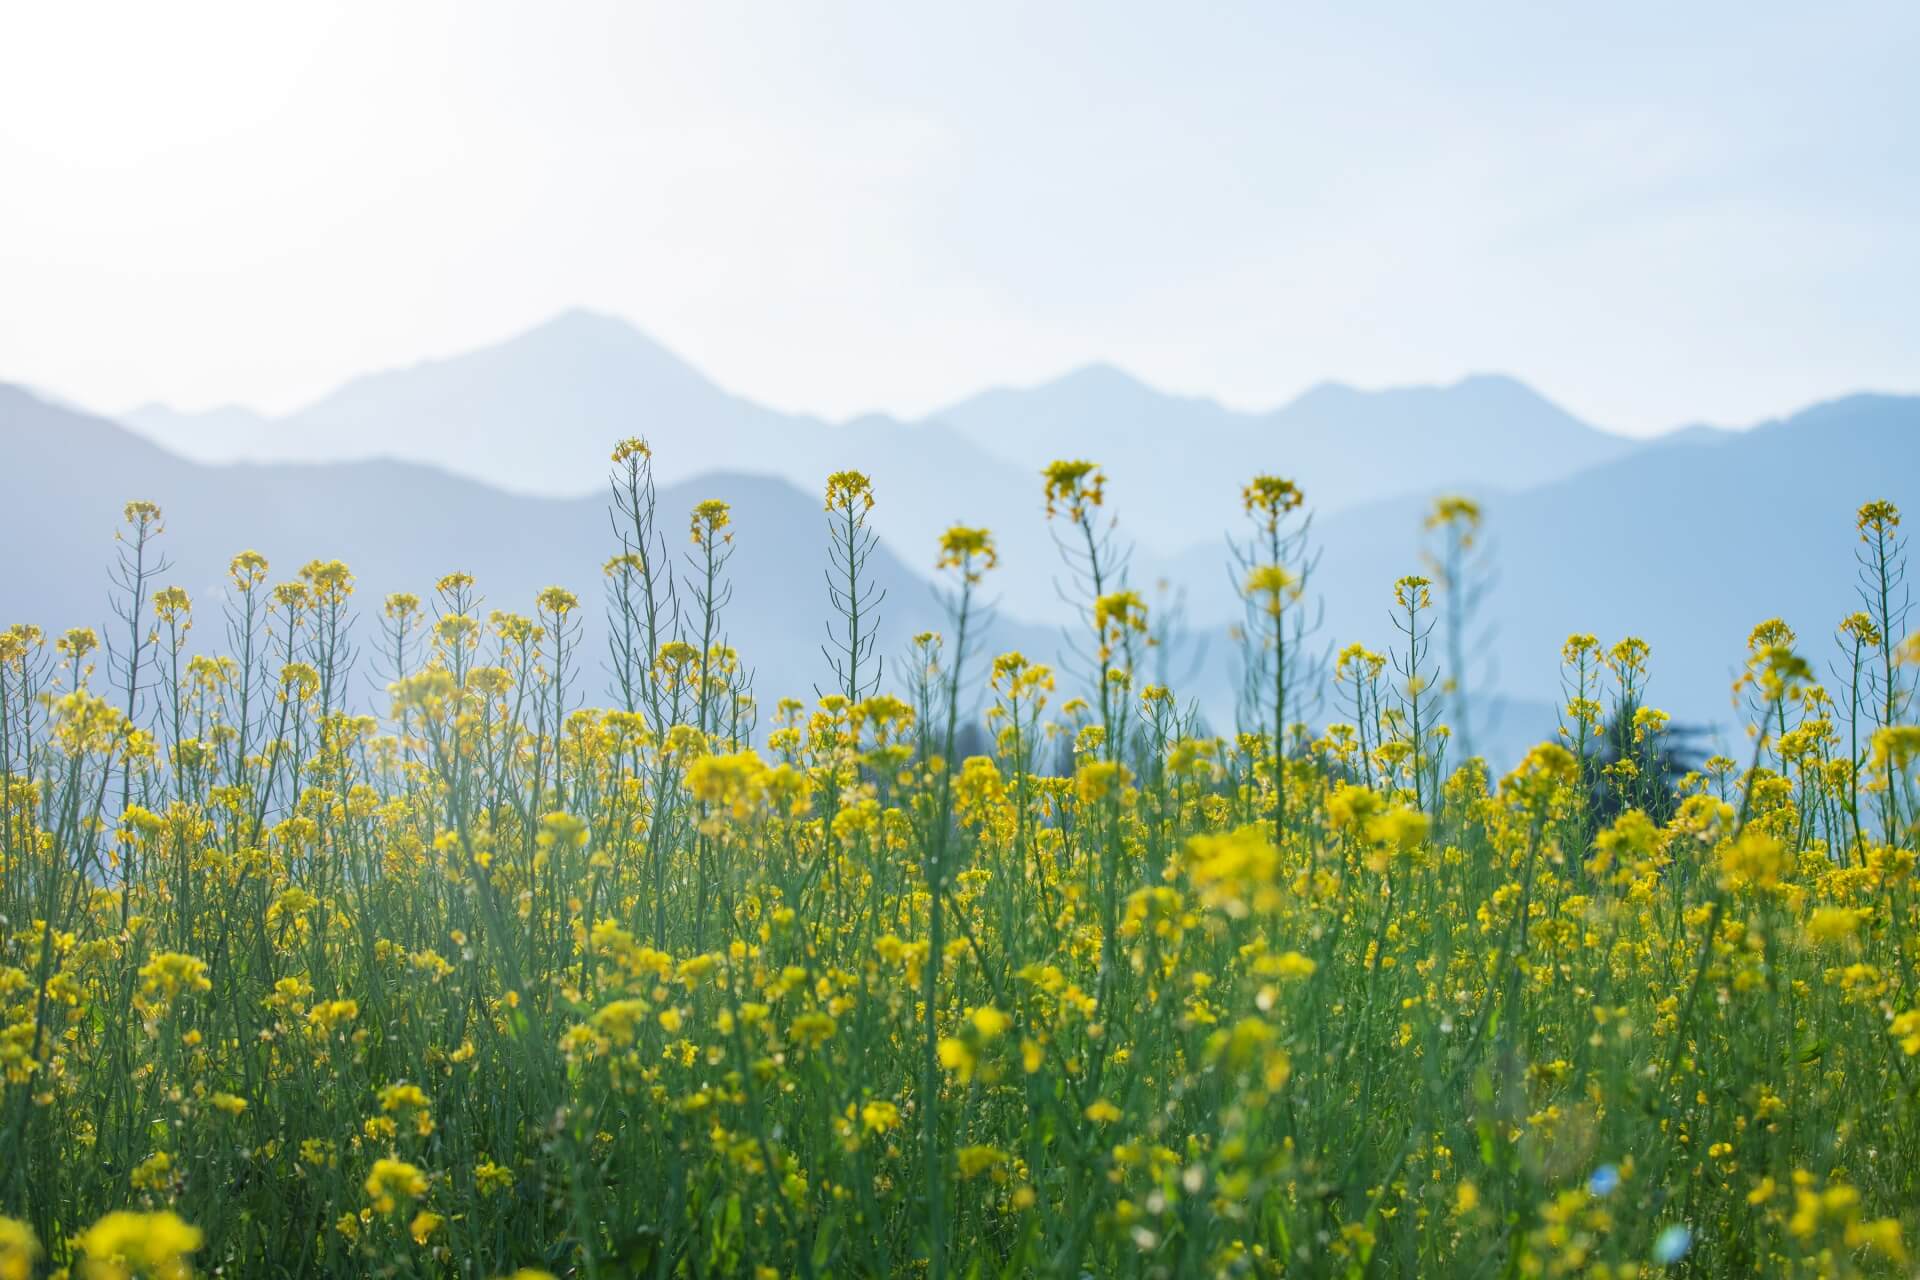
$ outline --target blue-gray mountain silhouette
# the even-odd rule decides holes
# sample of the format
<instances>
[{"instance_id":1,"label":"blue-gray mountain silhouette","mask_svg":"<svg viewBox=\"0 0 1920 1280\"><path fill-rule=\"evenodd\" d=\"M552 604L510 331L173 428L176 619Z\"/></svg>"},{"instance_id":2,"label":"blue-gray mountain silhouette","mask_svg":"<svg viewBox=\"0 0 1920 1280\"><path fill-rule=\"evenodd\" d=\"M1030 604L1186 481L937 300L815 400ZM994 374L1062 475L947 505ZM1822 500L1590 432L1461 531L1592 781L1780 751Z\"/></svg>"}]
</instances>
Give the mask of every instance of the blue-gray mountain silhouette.
<instances>
[{"instance_id":1,"label":"blue-gray mountain silhouette","mask_svg":"<svg viewBox=\"0 0 1920 1280\"><path fill-rule=\"evenodd\" d=\"M638 433L654 442L666 483L717 469L778 476L810 492L832 471L853 466L871 475L883 500L876 527L907 564L926 564L941 530L957 521L991 527L1001 536L1007 567L1000 587L1010 608L1037 619L1064 617L1053 580L1056 555L1043 523L1039 469L1055 457L1092 457L1106 466L1115 503L1141 547L1141 572L1231 518L1248 475L1273 470L1302 482L1322 513L1432 487L1519 488L1560 477L1635 448L1635 442L1591 428L1510 378L1484 376L1447 386L1369 392L1328 384L1270 413L1240 413L1205 399L1166 395L1109 366L1093 366L1036 388L988 391L910 425L877 413L841 423L776 411L731 394L620 318L574 309L509 340L468 353L356 378L307 408L272 420L234 406L194 415L146 405L123 419L160 443L200 461L348 461L383 457L434 465L512 492L559 497L598 491L611 442Z\"/></svg>"},{"instance_id":2,"label":"blue-gray mountain silhouette","mask_svg":"<svg viewBox=\"0 0 1920 1280\"><path fill-rule=\"evenodd\" d=\"M508 493L434 467L395 461L206 465L179 458L111 422L52 406L15 387L0 384L0 443L10 464L0 472L0 538L18 550L0 576L0 625L30 621L50 631L111 620L107 573L124 502L135 497L160 503L167 527L158 546L176 564L166 581L185 587L197 604L203 637L218 643L227 561L241 549L258 549L270 559L275 581L293 577L309 559L343 559L357 575L362 642L372 638L382 597L400 589L427 595L440 575L457 570L474 574L487 606L531 614L534 594L553 583L573 590L583 601L582 693L591 703L605 700L602 565L619 550L609 530L606 497L550 498ZM723 620L726 636L758 672L757 690L768 708L781 696L804 696L831 680L819 647L827 619L825 518L819 500L776 478L723 471L660 487L658 523L673 556L689 546L687 516L696 502L717 497L733 503L735 597ZM880 546L870 563L875 584L886 591L878 650L893 662L913 633L946 625L929 583ZM1055 634L1008 618L984 637L988 647L1051 645Z\"/></svg>"},{"instance_id":3,"label":"blue-gray mountain silhouette","mask_svg":"<svg viewBox=\"0 0 1920 1280\"><path fill-rule=\"evenodd\" d=\"M663 522L703 496L736 500L742 541L736 638L763 670L763 694L806 693L818 678L812 632L824 618L817 492L828 470L857 466L875 476L884 549L876 569L892 590L889 643L939 620L924 588L938 531L957 519L993 527L1002 549L1003 635L1042 656L1058 652L1057 629L1018 624L1070 620L1053 587L1059 563L1041 507L1037 466L1052 455L1092 455L1107 467L1122 533L1139 540L1134 583L1166 576L1188 590L1189 615L1209 654L1190 689L1225 723L1234 676L1224 629L1238 616L1220 535L1238 522L1237 485L1259 469L1295 476L1307 491L1324 557L1313 586L1327 606L1320 640L1384 643L1391 581L1421 568L1422 519L1435 492L1466 491L1482 499L1499 582L1486 607L1493 635L1475 686L1530 703L1543 731L1557 695L1557 652L1568 632L1641 636L1653 643L1651 701L1688 720L1734 727L1728 688L1753 623L1778 614L1798 628L1809 657L1825 658L1833 625L1853 607L1854 510L1874 497L1920 512L1920 397L1850 396L1742 432L1696 427L1640 443L1590 429L1510 378L1474 377L1450 387L1370 393L1325 386L1270 414L1242 414L1207 400L1163 395L1104 365L1028 391L989 391L918 424L874 416L839 425L773 412L728 395L618 320L575 312L495 349L357 380L308 410L274 421L226 409L216 419L143 412L144 429L201 456L283 457L278 465L208 466L178 458L108 423L8 390L0 404L11 466L0 477L0 533L38 552L14 558L0 589L5 615L53 626L105 617L103 570L121 502L140 495L167 505L182 584L204 596L234 550L257 544L289 571L306 557L338 556L351 562L370 592L421 587L452 567L476 572L495 604L523 607L535 589L557 580L592 600L607 547L599 497L542 497L506 488L593 488L612 439L641 432L655 441L664 479ZM499 486L480 479L517 471L541 483ZM301 456L364 459L300 465Z\"/></svg>"}]
</instances>

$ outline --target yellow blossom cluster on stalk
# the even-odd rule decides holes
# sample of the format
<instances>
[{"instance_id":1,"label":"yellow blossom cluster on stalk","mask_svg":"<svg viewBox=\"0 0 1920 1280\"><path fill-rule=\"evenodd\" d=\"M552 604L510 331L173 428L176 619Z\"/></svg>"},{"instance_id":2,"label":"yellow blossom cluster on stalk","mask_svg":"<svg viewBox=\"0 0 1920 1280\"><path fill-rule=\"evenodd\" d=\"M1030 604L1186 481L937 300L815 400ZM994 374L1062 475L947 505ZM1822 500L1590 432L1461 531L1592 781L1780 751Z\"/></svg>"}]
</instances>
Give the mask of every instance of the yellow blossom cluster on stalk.
<instances>
[{"instance_id":1,"label":"yellow blossom cluster on stalk","mask_svg":"<svg viewBox=\"0 0 1920 1280\"><path fill-rule=\"evenodd\" d=\"M1033 497L1056 517L1086 625L1077 663L980 652L980 598L999 559L989 530L956 524L926 556L950 585L951 626L880 662L865 571L870 478L843 470L826 481L839 657L811 701L780 701L763 725L749 661L725 642L733 510L717 500L693 508L684 571L652 524L652 451L637 438L615 448L610 652L579 648L593 603L560 586L491 613L462 572L362 612L348 566L317 559L283 582L256 551L233 558L222 625L194 630L195 600L171 583L136 581L133 679L90 630L0 629L0 1278L238 1275L517 1277L918 1275L1369 1276L1906 1275L1920 1219L1920 884L1919 645L1896 595L1868 590L1822 656L1776 618L1754 627L1731 699L1750 725L1741 758L1689 756L1647 692L1658 658L1641 639L1568 638L1560 734L1503 769L1468 754L1444 718L1456 674L1425 640L1465 564L1379 586L1398 631L1303 658L1298 602L1313 588L1301 487L1267 474L1246 485L1242 720L1223 734L1141 661L1158 622L1114 555L1112 498L1095 463L1054 463ZM1876 501L1855 517L1867 583L1900 580L1900 513ZM1430 524L1470 545L1485 516L1469 498L1442 498ZM130 503L122 538L142 550L166 529L156 505ZM596 665L612 673L604 707L570 694ZM366 654L377 654L388 696L364 706Z\"/></svg>"}]
</instances>

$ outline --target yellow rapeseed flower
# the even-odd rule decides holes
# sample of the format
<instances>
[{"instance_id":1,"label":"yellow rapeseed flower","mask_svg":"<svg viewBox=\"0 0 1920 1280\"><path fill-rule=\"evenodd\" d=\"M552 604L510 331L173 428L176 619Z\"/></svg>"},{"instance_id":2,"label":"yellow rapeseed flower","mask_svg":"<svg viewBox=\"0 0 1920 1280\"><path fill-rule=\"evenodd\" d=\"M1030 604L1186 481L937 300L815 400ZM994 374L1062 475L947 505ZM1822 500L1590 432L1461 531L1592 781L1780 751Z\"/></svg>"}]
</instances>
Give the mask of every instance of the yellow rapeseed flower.
<instances>
[{"instance_id":1,"label":"yellow rapeseed flower","mask_svg":"<svg viewBox=\"0 0 1920 1280\"><path fill-rule=\"evenodd\" d=\"M1103 504L1105 477L1095 463L1083 460L1055 460L1044 469L1046 513L1049 518L1057 514L1062 503L1075 521L1084 519L1089 509Z\"/></svg>"},{"instance_id":2,"label":"yellow rapeseed flower","mask_svg":"<svg viewBox=\"0 0 1920 1280\"><path fill-rule=\"evenodd\" d=\"M34 1263L41 1251L37 1238L28 1223L0 1216L0 1280L30 1280Z\"/></svg>"},{"instance_id":3,"label":"yellow rapeseed flower","mask_svg":"<svg viewBox=\"0 0 1920 1280\"><path fill-rule=\"evenodd\" d=\"M1242 490L1243 507L1248 515L1259 518L1270 531L1278 528L1280 520L1303 504L1304 494L1293 481L1277 476L1262 474L1254 477Z\"/></svg>"},{"instance_id":4,"label":"yellow rapeseed flower","mask_svg":"<svg viewBox=\"0 0 1920 1280\"><path fill-rule=\"evenodd\" d=\"M376 1213L391 1214L403 1202L412 1201L426 1194L429 1185L426 1177L418 1167L407 1162L389 1158L381 1158L376 1160L364 1184L364 1189Z\"/></svg>"},{"instance_id":5,"label":"yellow rapeseed flower","mask_svg":"<svg viewBox=\"0 0 1920 1280\"><path fill-rule=\"evenodd\" d=\"M83 1275L89 1280L132 1280L137 1276L153 1280L189 1280L193 1273L189 1256L202 1246L203 1233L171 1212L143 1213L120 1211L106 1214L83 1233L78 1244L84 1256Z\"/></svg>"},{"instance_id":6,"label":"yellow rapeseed flower","mask_svg":"<svg viewBox=\"0 0 1920 1280\"><path fill-rule=\"evenodd\" d=\"M693 509L690 521L692 540L697 546L711 546L716 533L729 540L732 535L722 533L731 523L730 505L724 501L710 498L699 503Z\"/></svg>"},{"instance_id":7,"label":"yellow rapeseed flower","mask_svg":"<svg viewBox=\"0 0 1920 1280\"><path fill-rule=\"evenodd\" d=\"M855 470L845 470L832 473L828 479L825 492L825 509L830 512L836 510L863 513L873 507L874 503L871 481L865 474Z\"/></svg>"},{"instance_id":8,"label":"yellow rapeseed flower","mask_svg":"<svg viewBox=\"0 0 1920 1280\"><path fill-rule=\"evenodd\" d=\"M984 572L998 566L998 558L990 532L984 528L953 525L941 537L939 546L940 554L935 566L940 569L957 569L968 583L978 583Z\"/></svg>"}]
</instances>

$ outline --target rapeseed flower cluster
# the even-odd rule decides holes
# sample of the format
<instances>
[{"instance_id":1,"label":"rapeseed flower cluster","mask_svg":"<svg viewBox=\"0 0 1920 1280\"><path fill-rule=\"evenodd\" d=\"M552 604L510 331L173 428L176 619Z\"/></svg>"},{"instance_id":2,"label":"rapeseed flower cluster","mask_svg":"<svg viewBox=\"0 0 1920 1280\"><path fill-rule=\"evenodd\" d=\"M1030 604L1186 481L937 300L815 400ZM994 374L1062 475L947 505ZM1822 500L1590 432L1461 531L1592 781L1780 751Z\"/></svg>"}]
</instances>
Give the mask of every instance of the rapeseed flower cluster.
<instances>
[{"instance_id":1,"label":"rapeseed flower cluster","mask_svg":"<svg viewBox=\"0 0 1920 1280\"><path fill-rule=\"evenodd\" d=\"M1657 656L1639 639L1568 638L1561 733L1501 773L1466 752L1443 716L1456 673L1424 643L1460 572L1381 585L1404 629L1388 652L1347 644L1317 667L1293 606L1310 587L1301 488L1274 475L1247 484L1243 720L1223 735L1141 662L1158 622L1113 555L1106 480L1092 462L1055 463L1033 496L1079 531L1062 541L1085 608L1084 671L975 652L974 593L998 559L989 530L955 525L929 555L953 583L954 634L916 637L897 683L882 687L862 569L872 481L839 471L824 490L847 635L824 691L760 718L748 660L723 641L732 509L696 506L684 577L651 522L651 449L634 439L613 451L618 540L605 578L617 638L606 656L574 651L585 601L563 587L491 614L464 573L369 611L378 636L355 638L353 573L318 559L283 583L255 551L232 561L223 656L191 649L195 602L169 583L139 583L140 680L107 680L92 631L0 630L0 1279L274 1274L434 1276L1215 1275L1904 1275L1916 1217L1920 769L1911 619L1874 592L1841 624L1831 667L1775 619L1754 628L1733 697L1751 723L1746 760L1683 758L1668 717L1644 701ZM1873 577L1898 581L1899 512L1872 502L1856 518ZM1471 545L1484 516L1470 499L1443 499L1433 524ZM125 537L142 547L165 529L157 507L131 504ZM605 708L570 696L591 661L612 671ZM359 706L365 646L390 688L383 706Z\"/></svg>"}]
</instances>

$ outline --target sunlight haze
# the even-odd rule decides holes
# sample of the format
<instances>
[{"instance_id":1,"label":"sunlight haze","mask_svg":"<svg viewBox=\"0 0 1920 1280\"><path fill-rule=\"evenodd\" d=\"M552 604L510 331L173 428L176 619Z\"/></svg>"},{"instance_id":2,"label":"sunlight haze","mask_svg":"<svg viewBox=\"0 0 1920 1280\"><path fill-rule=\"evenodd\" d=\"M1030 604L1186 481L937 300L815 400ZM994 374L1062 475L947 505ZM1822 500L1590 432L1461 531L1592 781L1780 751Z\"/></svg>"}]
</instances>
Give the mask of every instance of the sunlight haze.
<instances>
[{"instance_id":1,"label":"sunlight haze","mask_svg":"<svg viewBox=\"0 0 1920 1280\"><path fill-rule=\"evenodd\" d=\"M1894 5L1835 5L1819 25L1790 21L1794 6L1614 6L1603 15L1519 5L1364 14L1334 6L1216 6L1172 14L1143 5L981 5L946 11L867 4L644 6L591 3L534 10L491 4L12 7L0 33L0 374L110 413L156 399L189 409L235 401L275 412L301 407L349 376L503 339L575 304L620 314L736 393L793 412L923 414L990 386L1033 383L1106 360L1163 389L1267 409L1329 378L1371 388L1509 372L1606 428L1640 434L1701 420L1737 426L1852 389L1913 390L1920 183L1913 129L1920 9Z\"/></svg>"}]
</instances>

